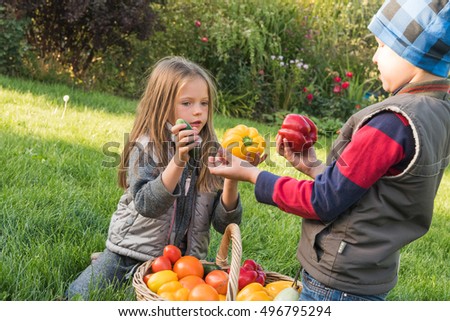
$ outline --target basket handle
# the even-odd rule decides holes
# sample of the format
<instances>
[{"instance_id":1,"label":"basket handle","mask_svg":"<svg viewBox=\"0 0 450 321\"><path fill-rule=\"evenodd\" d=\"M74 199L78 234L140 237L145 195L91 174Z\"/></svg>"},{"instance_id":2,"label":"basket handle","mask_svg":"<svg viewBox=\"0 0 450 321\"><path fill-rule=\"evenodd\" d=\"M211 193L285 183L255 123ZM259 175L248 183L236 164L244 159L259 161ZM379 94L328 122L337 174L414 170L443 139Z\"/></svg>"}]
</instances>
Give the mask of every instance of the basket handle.
<instances>
[{"instance_id":1,"label":"basket handle","mask_svg":"<svg viewBox=\"0 0 450 321\"><path fill-rule=\"evenodd\" d=\"M223 267L228 265L228 252L230 243L230 239L232 244L231 253L232 253L227 291L226 300L229 301L235 301L238 290L238 281L241 261L242 255L242 244L240 230L238 225L234 223L230 223L227 227L223 235L219 249L216 258L216 264Z\"/></svg>"}]
</instances>

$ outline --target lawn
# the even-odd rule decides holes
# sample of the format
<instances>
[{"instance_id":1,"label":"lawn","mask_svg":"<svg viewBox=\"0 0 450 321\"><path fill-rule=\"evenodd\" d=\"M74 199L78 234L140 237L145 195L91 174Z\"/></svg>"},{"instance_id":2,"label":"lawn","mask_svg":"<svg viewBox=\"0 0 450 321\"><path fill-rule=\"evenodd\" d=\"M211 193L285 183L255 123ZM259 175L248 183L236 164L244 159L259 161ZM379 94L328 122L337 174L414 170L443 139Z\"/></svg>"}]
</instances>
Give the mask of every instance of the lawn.
<instances>
[{"instance_id":1,"label":"lawn","mask_svg":"<svg viewBox=\"0 0 450 321\"><path fill-rule=\"evenodd\" d=\"M130 131L137 102L99 93L85 92L56 84L51 85L0 76L1 144L1 178L0 289L0 300L57 300L63 298L67 286L89 263L89 257L92 252L103 250L110 217L122 192L117 185L116 168L110 165L114 160L113 154L123 148L124 134ZM447 168L435 202L434 220L428 234L403 249L399 283L389 296L388 300L450 300L450 205L448 201L450 194L450 170ZM301 218L281 212L276 208L255 202L252 185L240 182L240 190L244 211L241 227L243 247L243 259L252 258L259 262L265 269L293 276L299 266L295 256L297 243L300 236ZM256 127L273 141L278 128L248 120L234 119L216 115L214 120L219 139L226 128L242 123ZM288 175L300 178L301 174L286 165L271 147L269 162L260 166L280 175ZM99 300L134 300L133 289L129 286L118 290L108 289L93 296ZM221 236L213 230L210 250L210 260L214 259ZM63 95L70 95L65 113ZM320 157L324 159L326 147L318 149ZM317 146L326 146L330 142L322 139Z\"/></svg>"}]
</instances>

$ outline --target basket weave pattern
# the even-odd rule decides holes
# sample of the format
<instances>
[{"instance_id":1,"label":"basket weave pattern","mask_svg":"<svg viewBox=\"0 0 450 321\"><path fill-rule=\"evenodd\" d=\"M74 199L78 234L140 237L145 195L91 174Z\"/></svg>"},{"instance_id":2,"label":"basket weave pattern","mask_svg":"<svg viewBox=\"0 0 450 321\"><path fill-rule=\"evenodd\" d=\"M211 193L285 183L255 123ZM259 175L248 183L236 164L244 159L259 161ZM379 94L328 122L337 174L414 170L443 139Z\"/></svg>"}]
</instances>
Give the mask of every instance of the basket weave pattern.
<instances>
[{"instance_id":1,"label":"basket weave pattern","mask_svg":"<svg viewBox=\"0 0 450 321\"><path fill-rule=\"evenodd\" d=\"M229 279L226 298L227 301L235 301L238 290L238 282L242 256L242 244L240 230L237 224L231 223L233 224L228 225L222 238L216 258L216 264L225 270L230 268L229 275ZM151 266L154 260L153 259L143 263L136 271L133 278L133 284L136 294L137 301L167 301L150 290L144 282L143 277L151 271ZM265 271L266 275L266 284L276 281L282 280L295 282L293 278L275 272ZM231 263L228 265L228 256L230 245L231 243ZM298 281L296 281L295 287L301 287L301 283ZM214 264L210 262L200 261L204 264Z\"/></svg>"}]
</instances>

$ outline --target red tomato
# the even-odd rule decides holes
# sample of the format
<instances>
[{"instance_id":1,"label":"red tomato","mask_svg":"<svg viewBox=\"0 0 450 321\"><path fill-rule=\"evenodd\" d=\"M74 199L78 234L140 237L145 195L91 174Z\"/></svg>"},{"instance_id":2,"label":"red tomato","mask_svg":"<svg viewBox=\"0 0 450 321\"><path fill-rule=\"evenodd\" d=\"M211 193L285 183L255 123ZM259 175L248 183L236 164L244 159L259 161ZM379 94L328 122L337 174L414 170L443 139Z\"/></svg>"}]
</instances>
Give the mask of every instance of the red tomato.
<instances>
[{"instance_id":1,"label":"red tomato","mask_svg":"<svg viewBox=\"0 0 450 321\"><path fill-rule=\"evenodd\" d=\"M201 278L203 278L204 274L204 269L202 264L199 259L193 256L184 256L177 260L173 267L173 271L177 274L179 279L181 279L186 276L191 275L196 275Z\"/></svg>"},{"instance_id":2,"label":"red tomato","mask_svg":"<svg viewBox=\"0 0 450 321\"><path fill-rule=\"evenodd\" d=\"M153 273L149 273L149 274L144 275L143 280L146 285L148 281L148 280L151 276Z\"/></svg>"},{"instance_id":3,"label":"red tomato","mask_svg":"<svg viewBox=\"0 0 450 321\"><path fill-rule=\"evenodd\" d=\"M153 274L154 273L165 270L170 270L172 269L172 265L169 259L163 256L160 256L153 261L151 266L152 270Z\"/></svg>"},{"instance_id":4,"label":"red tomato","mask_svg":"<svg viewBox=\"0 0 450 321\"><path fill-rule=\"evenodd\" d=\"M177 247L173 245L166 245L163 251L163 256L168 258L173 265L181 256L181 250Z\"/></svg>"}]
</instances>

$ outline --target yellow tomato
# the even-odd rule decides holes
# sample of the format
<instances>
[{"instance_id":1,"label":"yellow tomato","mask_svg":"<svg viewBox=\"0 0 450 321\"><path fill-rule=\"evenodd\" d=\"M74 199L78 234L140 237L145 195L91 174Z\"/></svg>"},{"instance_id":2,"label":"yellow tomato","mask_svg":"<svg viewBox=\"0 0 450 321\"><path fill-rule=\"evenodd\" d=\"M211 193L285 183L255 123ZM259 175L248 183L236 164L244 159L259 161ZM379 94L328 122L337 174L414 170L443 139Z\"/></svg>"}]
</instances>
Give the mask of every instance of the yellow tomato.
<instances>
[{"instance_id":1,"label":"yellow tomato","mask_svg":"<svg viewBox=\"0 0 450 321\"><path fill-rule=\"evenodd\" d=\"M189 296L189 289L183 287L179 289L174 292L175 301L187 301Z\"/></svg>"},{"instance_id":2,"label":"yellow tomato","mask_svg":"<svg viewBox=\"0 0 450 321\"><path fill-rule=\"evenodd\" d=\"M158 294L160 297L170 301L175 301L175 294L172 292L163 292Z\"/></svg>"},{"instance_id":3,"label":"yellow tomato","mask_svg":"<svg viewBox=\"0 0 450 321\"><path fill-rule=\"evenodd\" d=\"M227 130L224 134L221 146L226 149L236 156L242 159L246 159L247 153L250 153L252 157L258 152L262 155L266 146L266 143L263 137L261 136L256 128L246 126L241 124Z\"/></svg>"},{"instance_id":4,"label":"yellow tomato","mask_svg":"<svg viewBox=\"0 0 450 321\"><path fill-rule=\"evenodd\" d=\"M170 270L164 270L155 273L150 277L147 283L148 288L152 291L156 293L157 293L159 289L162 285L171 281L177 281L178 279L177 274L174 272Z\"/></svg>"},{"instance_id":5,"label":"yellow tomato","mask_svg":"<svg viewBox=\"0 0 450 321\"><path fill-rule=\"evenodd\" d=\"M157 293L159 295L163 292L174 292L179 289L183 287L181 283L180 282L175 280L176 281L170 281L161 285L158 290Z\"/></svg>"}]
</instances>

